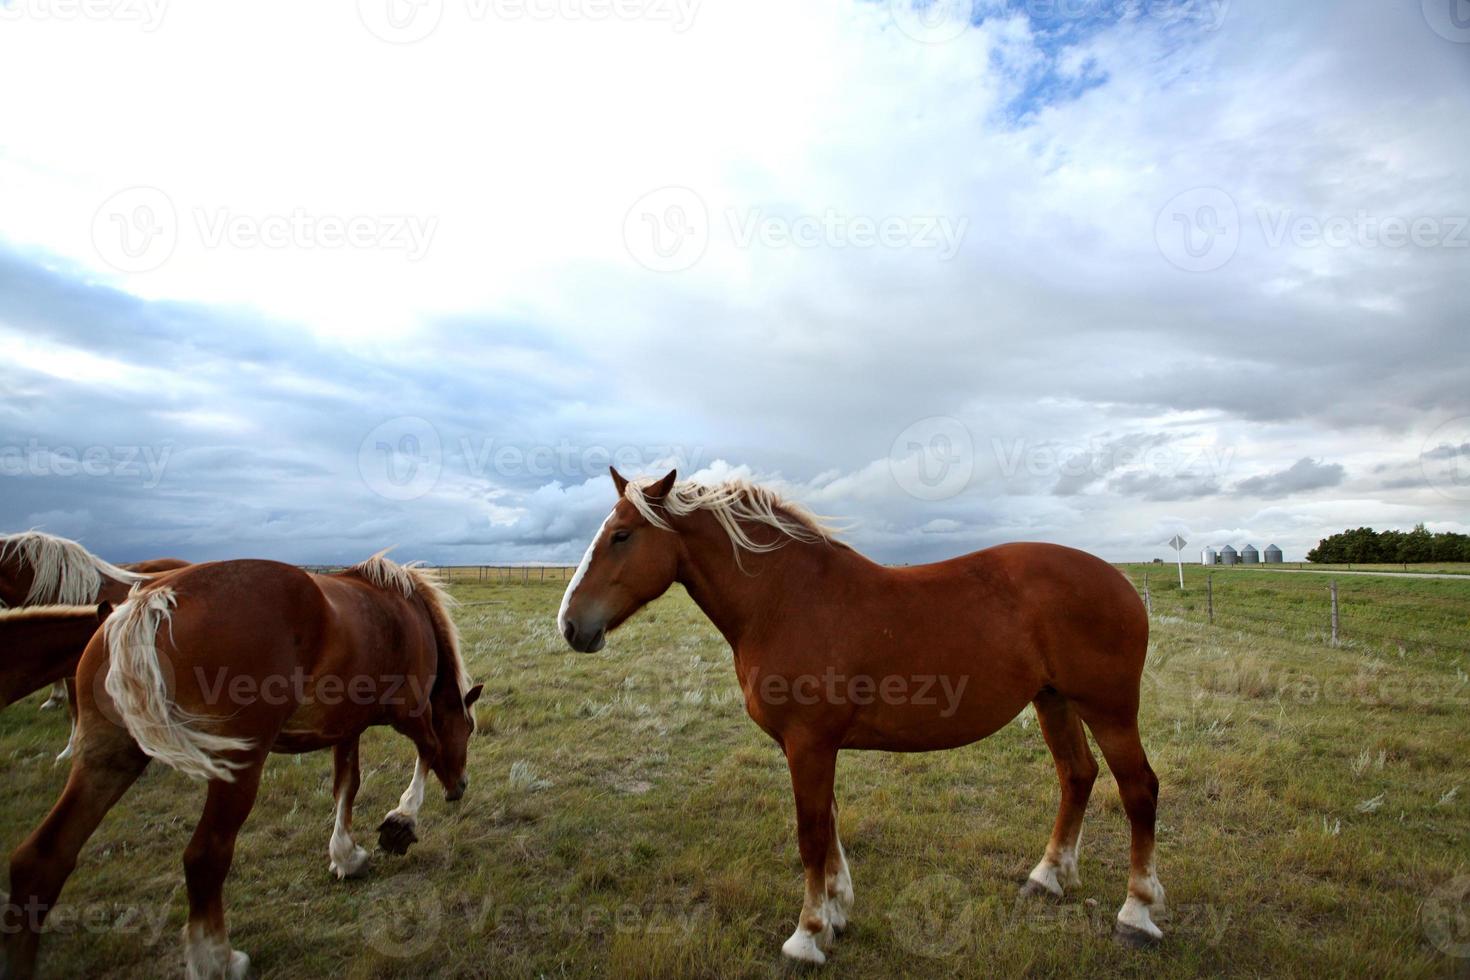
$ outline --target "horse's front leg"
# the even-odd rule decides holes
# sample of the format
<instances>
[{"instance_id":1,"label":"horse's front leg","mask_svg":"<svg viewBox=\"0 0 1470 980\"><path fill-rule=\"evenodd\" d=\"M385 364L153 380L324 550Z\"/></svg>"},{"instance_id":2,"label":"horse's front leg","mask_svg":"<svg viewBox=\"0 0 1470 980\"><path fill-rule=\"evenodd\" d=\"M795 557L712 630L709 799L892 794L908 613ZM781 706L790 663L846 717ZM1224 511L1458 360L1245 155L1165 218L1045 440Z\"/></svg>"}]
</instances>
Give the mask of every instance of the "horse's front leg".
<instances>
[{"instance_id":1,"label":"horse's front leg","mask_svg":"<svg viewBox=\"0 0 1470 980\"><path fill-rule=\"evenodd\" d=\"M364 869L368 861L368 852L354 842L351 833L353 804L360 785L359 742L360 736L356 735L334 746L334 773L333 788L335 808L334 828L329 844L329 868L340 879L355 876Z\"/></svg>"},{"instance_id":2,"label":"horse's front leg","mask_svg":"<svg viewBox=\"0 0 1470 980\"><path fill-rule=\"evenodd\" d=\"M424 800L426 781L429 774L429 766L420 755L416 761L415 769L411 782L401 796L398 807L388 813L379 827L379 846L390 853L404 854L412 844L418 841L416 830L418 813Z\"/></svg>"},{"instance_id":3,"label":"horse's front leg","mask_svg":"<svg viewBox=\"0 0 1470 980\"><path fill-rule=\"evenodd\" d=\"M796 801L799 849L804 871L804 899L796 930L783 945L782 952L790 958L816 964L826 963L825 949L831 946L834 935L827 885L827 867L834 827L833 812L833 788L837 753L834 747L804 744L787 740L786 751Z\"/></svg>"}]
</instances>

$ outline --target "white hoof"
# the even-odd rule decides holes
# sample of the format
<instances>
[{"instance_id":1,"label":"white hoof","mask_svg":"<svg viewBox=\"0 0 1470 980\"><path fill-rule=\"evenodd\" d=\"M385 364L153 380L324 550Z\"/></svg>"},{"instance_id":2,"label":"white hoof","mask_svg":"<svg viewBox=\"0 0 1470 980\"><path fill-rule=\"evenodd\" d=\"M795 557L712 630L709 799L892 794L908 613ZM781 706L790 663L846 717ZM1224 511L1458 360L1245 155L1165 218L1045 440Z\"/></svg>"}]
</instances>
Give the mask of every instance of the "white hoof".
<instances>
[{"instance_id":1,"label":"white hoof","mask_svg":"<svg viewBox=\"0 0 1470 980\"><path fill-rule=\"evenodd\" d=\"M804 927L798 926L796 930L788 940L783 944L782 949L783 954L791 959L816 965L824 965L827 957L819 947L816 935L807 931Z\"/></svg>"},{"instance_id":2,"label":"white hoof","mask_svg":"<svg viewBox=\"0 0 1470 980\"><path fill-rule=\"evenodd\" d=\"M58 698L54 696L47 698L38 708L43 711L52 710L62 707L66 704L65 698Z\"/></svg>"},{"instance_id":3,"label":"white hoof","mask_svg":"<svg viewBox=\"0 0 1470 980\"><path fill-rule=\"evenodd\" d=\"M1028 877L1028 884L1024 891L1034 894L1039 890L1056 898L1063 898L1064 890L1058 866L1044 860L1033 869Z\"/></svg>"},{"instance_id":4,"label":"white hoof","mask_svg":"<svg viewBox=\"0 0 1470 980\"><path fill-rule=\"evenodd\" d=\"M1150 913L1150 907L1135 896L1129 895L1117 917L1118 924L1126 929L1136 930L1156 940L1163 938L1163 933L1152 920Z\"/></svg>"},{"instance_id":5,"label":"white hoof","mask_svg":"<svg viewBox=\"0 0 1470 980\"><path fill-rule=\"evenodd\" d=\"M246 954L238 950L233 950L230 955L227 971L227 977L231 980L245 980L249 973L250 959Z\"/></svg>"},{"instance_id":6,"label":"white hoof","mask_svg":"<svg viewBox=\"0 0 1470 980\"><path fill-rule=\"evenodd\" d=\"M54 763L61 763L67 761L74 755L74 751L72 743L68 742L67 746L54 758Z\"/></svg>"},{"instance_id":7,"label":"white hoof","mask_svg":"<svg viewBox=\"0 0 1470 980\"><path fill-rule=\"evenodd\" d=\"M330 869L339 880L355 876L362 872L368 863L369 854L362 846L354 846L350 853L341 857L332 857L330 864Z\"/></svg>"}]
</instances>

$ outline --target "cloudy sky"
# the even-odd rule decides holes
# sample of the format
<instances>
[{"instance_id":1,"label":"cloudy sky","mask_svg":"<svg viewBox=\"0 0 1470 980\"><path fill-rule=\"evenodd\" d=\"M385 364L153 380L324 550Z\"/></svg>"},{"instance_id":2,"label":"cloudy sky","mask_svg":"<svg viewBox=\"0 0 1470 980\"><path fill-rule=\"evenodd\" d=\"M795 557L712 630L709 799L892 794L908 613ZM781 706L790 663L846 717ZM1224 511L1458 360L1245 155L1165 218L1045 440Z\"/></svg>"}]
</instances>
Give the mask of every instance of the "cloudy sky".
<instances>
[{"instance_id":1,"label":"cloudy sky","mask_svg":"<svg viewBox=\"0 0 1470 980\"><path fill-rule=\"evenodd\" d=\"M1176 530L1196 545L1275 542L1296 559L1322 535L1357 524L1470 531L1470 31L1448 0L1176 0L933 0L362 0L346 3L6 0L0 9L0 289L0 530L44 527L113 558L265 556L311 563L356 559L383 546L436 562L575 560L613 500L605 469L769 480L820 512L848 519L852 542L885 561L920 561L1020 538L1068 542L1116 560L1156 557Z\"/></svg>"}]
</instances>

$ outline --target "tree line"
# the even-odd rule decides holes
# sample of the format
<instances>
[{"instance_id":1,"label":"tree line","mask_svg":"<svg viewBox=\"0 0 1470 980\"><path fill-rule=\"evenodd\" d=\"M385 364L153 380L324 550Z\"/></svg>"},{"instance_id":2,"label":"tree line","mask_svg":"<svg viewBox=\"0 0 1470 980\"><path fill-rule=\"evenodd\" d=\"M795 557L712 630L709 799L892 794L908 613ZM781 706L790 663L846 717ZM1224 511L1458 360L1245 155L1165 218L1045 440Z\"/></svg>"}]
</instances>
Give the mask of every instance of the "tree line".
<instances>
[{"instance_id":1,"label":"tree line","mask_svg":"<svg viewBox=\"0 0 1470 980\"><path fill-rule=\"evenodd\" d=\"M1470 562L1470 535L1448 532L1432 533L1421 522L1411 531L1386 530L1378 531L1368 527L1346 530L1323 539L1306 556L1310 563L1363 563Z\"/></svg>"}]
</instances>

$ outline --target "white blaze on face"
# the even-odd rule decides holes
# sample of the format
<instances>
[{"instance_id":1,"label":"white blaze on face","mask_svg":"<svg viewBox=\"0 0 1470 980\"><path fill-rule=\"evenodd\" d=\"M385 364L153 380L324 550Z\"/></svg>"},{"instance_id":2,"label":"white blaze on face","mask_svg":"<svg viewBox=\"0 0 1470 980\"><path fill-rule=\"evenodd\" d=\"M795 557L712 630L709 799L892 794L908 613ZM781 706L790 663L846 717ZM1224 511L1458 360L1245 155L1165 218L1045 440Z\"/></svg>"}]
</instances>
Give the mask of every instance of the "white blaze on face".
<instances>
[{"instance_id":1,"label":"white blaze on face","mask_svg":"<svg viewBox=\"0 0 1470 980\"><path fill-rule=\"evenodd\" d=\"M557 625L559 634L564 636L567 624L566 619L567 613L574 594L578 588L590 565L596 546L613 515L610 511L594 535L570 581L564 594L557 617Z\"/></svg>"}]
</instances>

